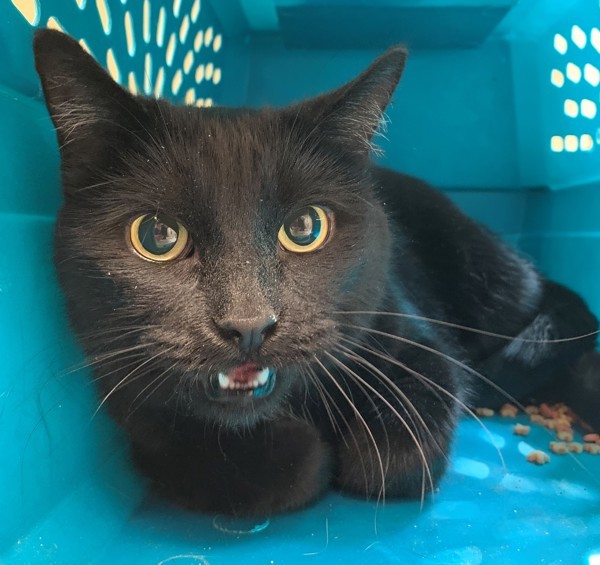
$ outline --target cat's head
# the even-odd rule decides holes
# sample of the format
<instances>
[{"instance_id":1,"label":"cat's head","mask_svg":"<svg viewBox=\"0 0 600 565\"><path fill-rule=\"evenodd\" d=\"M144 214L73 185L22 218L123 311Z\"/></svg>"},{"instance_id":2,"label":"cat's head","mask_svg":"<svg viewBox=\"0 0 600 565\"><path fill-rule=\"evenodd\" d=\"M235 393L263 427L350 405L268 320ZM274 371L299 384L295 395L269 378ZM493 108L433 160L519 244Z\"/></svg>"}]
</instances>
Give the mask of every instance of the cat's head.
<instances>
[{"instance_id":1,"label":"cat's head","mask_svg":"<svg viewBox=\"0 0 600 565\"><path fill-rule=\"evenodd\" d=\"M335 349L341 334L335 311L374 310L383 299L391 239L390 227L368 171L371 142L405 65L405 50L390 49L355 80L330 93L283 109L236 109L175 106L163 101L133 96L120 87L71 37L46 29L35 34L36 65L61 148L64 203L56 228L56 264L75 331L94 364L102 393L120 401L118 412L181 401L192 414L234 425L277 413L288 393L314 377L312 370L325 363L323 352Z\"/></svg>"}]
</instances>

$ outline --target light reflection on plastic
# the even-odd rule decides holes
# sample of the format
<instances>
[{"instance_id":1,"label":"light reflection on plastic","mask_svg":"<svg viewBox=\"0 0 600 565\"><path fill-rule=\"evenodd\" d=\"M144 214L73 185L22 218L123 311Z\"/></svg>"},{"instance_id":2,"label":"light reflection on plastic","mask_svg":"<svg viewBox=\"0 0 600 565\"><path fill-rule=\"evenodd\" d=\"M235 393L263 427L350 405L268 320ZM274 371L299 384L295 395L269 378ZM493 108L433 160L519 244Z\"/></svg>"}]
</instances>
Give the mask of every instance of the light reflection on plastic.
<instances>
[{"instance_id":1,"label":"light reflection on plastic","mask_svg":"<svg viewBox=\"0 0 600 565\"><path fill-rule=\"evenodd\" d=\"M221 532L234 535L248 535L257 534L267 529L270 524L270 520L268 518L257 524L255 520L239 518L232 518L219 515L216 515L213 520L213 527Z\"/></svg>"},{"instance_id":2,"label":"light reflection on plastic","mask_svg":"<svg viewBox=\"0 0 600 565\"><path fill-rule=\"evenodd\" d=\"M600 552L589 555L588 560L588 565L600 565Z\"/></svg>"},{"instance_id":3,"label":"light reflection on plastic","mask_svg":"<svg viewBox=\"0 0 600 565\"><path fill-rule=\"evenodd\" d=\"M534 449L531 445L524 441L520 441L518 444L518 450L521 454L526 456L530 454L530 453L534 451Z\"/></svg>"},{"instance_id":4,"label":"light reflection on plastic","mask_svg":"<svg viewBox=\"0 0 600 565\"><path fill-rule=\"evenodd\" d=\"M460 474L474 478L480 479L484 479L488 477L490 473L490 469L488 465L484 463L468 458L462 457L458 457L452 462L452 467L454 471Z\"/></svg>"},{"instance_id":5,"label":"light reflection on plastic","mask_svg":"<svg viewBox=\"0 0 600 565\"><path fill-rule=\"evenodd\" d=\"M506 444L505 438L498 434L484 430L483 429L479 431L479 437L484 441L492 445L498 449L502 449Z\"/></svg>"}]
</instances>

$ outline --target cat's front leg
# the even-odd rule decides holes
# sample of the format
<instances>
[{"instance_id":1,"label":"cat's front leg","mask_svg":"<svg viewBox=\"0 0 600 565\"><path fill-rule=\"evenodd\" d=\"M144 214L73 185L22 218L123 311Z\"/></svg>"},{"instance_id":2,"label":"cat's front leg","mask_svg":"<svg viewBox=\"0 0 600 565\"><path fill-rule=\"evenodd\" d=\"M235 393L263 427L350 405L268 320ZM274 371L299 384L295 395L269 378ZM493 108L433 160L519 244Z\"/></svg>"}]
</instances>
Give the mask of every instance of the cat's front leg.
<instances>
[{"instance_id":1,"label":"cat's front leg","mask_svg":"<svg viewBox=\"0 0 600 565\"><path fill-rule=\"evenodd\" d=\"M249 430L232 431L212 425L191 425L186 431L186 440L176 436L158 446L156 442L133 441L134 458L140 470L152 480L158 491L172 501L191 509L240 516L268 515L302 507L316 499L328 486L330 479L330 449L320 438L317 430L303 420L277 419L257 425Z\"/></svg>"},{"instance_id":2,"label":"cat's front leg","mask_svg":"<svg viewBox=\"0 0 600 565\"><path fill-rule=\"evenodd\" d=\"M357 407L348 420L349 426L337 448L336 484L341 490L371 499L384 495L388 498L420 498L435 489L447 466L450 447L456 424L459 404L452 397L460 398L456 384L461 376L451 363L429 354L422 361L415 356L406 363L412 370L407 371L393 364L378 362L371 357L372 364L365 365L346 363L352 371L346 371L347 383L355 388L352 397Z\"/></svg>"}]
</instances>

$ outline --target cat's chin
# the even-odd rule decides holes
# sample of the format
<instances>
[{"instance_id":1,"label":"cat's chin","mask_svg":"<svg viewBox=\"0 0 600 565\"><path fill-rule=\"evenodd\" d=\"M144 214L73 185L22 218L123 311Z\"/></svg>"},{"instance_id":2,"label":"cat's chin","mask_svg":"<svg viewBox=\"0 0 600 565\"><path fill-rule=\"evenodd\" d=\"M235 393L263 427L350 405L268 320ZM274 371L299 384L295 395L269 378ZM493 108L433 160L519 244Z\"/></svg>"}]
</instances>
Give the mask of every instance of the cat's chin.
<instances>
[{"instance_id":1,"label":"cat's chin","mask_svg":"<svg viewBox=\"0 0 600 565\"><path fill-rule=\"evenodd\" d=\"M270 420L278 414L289 390L291 374L284 370L276 370L270 367L261 368L257 367L250 369L246 367L247 374L245 379L240 378L239 373L235 374L236 368L230 369L228 373L218 373L210 375L202 379L203 403L198 397L192 409L195 416L203 420L217 423L227 428L234 429L239 429L251 427L262 421Z\"/></svg>"},{"instance_id":2,"label":"cat's chin","mask_svg":"<svg viewBox=\"0 0 600 565\"><path fill-rule=\"evenodd\" d=\"M237 403L252 402L257 399L262 399L268 397L274 390L276 379L276 371L268 367L260 369L254 366L244 371L244 378L236 378L242 372L237 368L228 373L221 372L212 376L205 381L206 394L209 400L220 402L233 402Z\"/></svg>"}]
</instances>

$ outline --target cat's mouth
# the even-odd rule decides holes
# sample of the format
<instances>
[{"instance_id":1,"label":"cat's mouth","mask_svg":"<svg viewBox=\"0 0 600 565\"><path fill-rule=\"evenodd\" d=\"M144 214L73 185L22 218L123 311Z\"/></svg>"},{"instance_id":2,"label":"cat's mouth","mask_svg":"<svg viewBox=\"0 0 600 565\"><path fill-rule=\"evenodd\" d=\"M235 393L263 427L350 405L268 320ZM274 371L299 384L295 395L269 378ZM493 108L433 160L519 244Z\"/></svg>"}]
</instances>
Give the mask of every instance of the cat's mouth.
<instances>
[{"instance_id":1,"label":"cat's mouth","mask_svg":"<svg viewBox=\"0 0 600 565\"><path fill-rule=\"evenodd\" d=\"M273 390L275 384L276 374L275 370L269 367L261 368L251 361L246 362L233 368L227 373L220 372L210 377L207 382L207 394L211 400L236 400L244 398L259 398L268 396Z\"/></svg>"}]
</instances>

